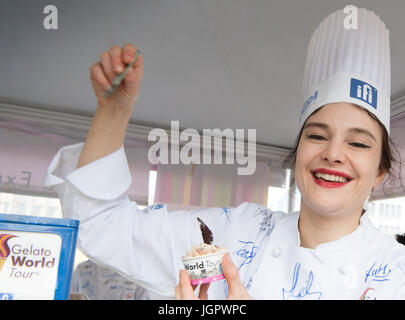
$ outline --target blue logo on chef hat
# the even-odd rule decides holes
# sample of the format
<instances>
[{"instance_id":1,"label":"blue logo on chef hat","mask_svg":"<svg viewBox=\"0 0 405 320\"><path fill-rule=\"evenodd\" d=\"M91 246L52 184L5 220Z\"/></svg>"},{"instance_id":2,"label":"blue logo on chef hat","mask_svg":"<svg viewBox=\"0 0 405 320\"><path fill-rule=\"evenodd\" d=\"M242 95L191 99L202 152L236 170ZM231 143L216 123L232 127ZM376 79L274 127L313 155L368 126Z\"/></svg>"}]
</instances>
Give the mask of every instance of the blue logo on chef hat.
<instances>
[{"instance_id":1,"label":"blue logo on chef hat","mask_svg":"<svg viewBox=\"0 0 405 320\"><path fill-rule=\"evenodd\" d=\"M377 109L377 89L371 85L358 79L352 78L351 80L350 93L350 97L352 97L360 100L365 102L371 106L375 109Z\"/></svg>"},{"instance_id":2,"label":"blue logo on chef hat","mask_svg":"<svg viewBox=\"0 0 405 320\"><path fill-rule=\"evenodd\" d=\"M309 105L311 104L317 99L318 95L318 91L315 91L313 95L308 98L304 103L302 107L301 115L304 114L304 113Z\"/></svg>"}]
</instances>

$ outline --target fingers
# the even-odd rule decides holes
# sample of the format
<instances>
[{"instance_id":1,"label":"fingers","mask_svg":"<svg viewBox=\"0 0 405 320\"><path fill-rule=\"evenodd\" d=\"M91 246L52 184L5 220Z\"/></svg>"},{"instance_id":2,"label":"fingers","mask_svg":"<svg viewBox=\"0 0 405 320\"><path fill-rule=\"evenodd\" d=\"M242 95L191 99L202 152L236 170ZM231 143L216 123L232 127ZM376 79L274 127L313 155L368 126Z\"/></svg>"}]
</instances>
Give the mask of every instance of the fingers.
<instances>
[{"instance_id":1,"label":"fingers","mask_svg":"<svg viewBox=\"0 0 405 320\"><path fill-rule=\"evenodd\" d=\"M175 291L175 296L176 300L197 300L196 296L195 296L194 292L197 287L197 285L191 285L189 276L185 270L180 270L179 277L179 284L176 286ZM208 300L208 295L209 283L205 283L200 286L198 299Z\"/></svg>"},{"instance_id":2,"label":"fingers","mask_svg":"<svg viewBox=\"0 0 405 320\"><path fill-rule=\"evenodd\" d=\"M229 253L226 253L223 258L222 261L222 269L225 277L228 284L229 292L229 297L240 297L241 294L245 295L246 291L246 290L239 276L239 272L237 268L232 262Z\"/></svg>"},{"instance_id":3,"label":"fingers","mask_svg":"<svg viewBox=\"0 0 405 320\"><path fill-rule=\"evenodd\" d=\"M124 65L122 61L122 51L121 47L117 46L111 46L110 49L109 53L111 57L112 68L115 73L117 74L123 71L124 69Z\"/></svg>"},{"instance_id":4,"label":"fingers","mask_svg":"<svg viewBox=\"0 0 405 320\"><path fill-rule=\"evenodd\" d=\"M176 286L175 291L175 296L176 300L195 300L197 299L194 294L194 290L191 285L189 276L185 270L180 270L179 277L179 284Z\"/></svg>"},{"instance_id":5,"label":"fingers","mask_svg":"<svg viewBox=\"0 0 405 320\"><path fill-rule=\"evenodd\" d=\"M208 298L208 291L210 283L205 283L200 286L199 295L199 299L203 300L207 300Z\"/></svg>"},{"instance_id":6,"label":"fingers","mask_svg":"<svg viewBox=\"0 0 405 320\"><path fill-rule=\"evenodd\" d=\"M130 63L134 57L137 50L134 45L128 43L124 45L122 49L122 61L126 64Z\"/></svg>"},{"instance_id":7,"label":"fingers","mask_svg":"<svg viewBox=\"0 0 405 320\"><path fill-rule=\"evenodd\" d=\"M251 299L239 276L239 272L236 266L233 264L229 253L226 253L222 260L222 269L228 285L229 293L227 299ZM175 289L175 296L177 300L186 300L197 299L195 296L194 291L196 287L191 285L189 276L185 270L180 270L179 277L179 283ZM209 282L200 286L199 294L198 299L208 299Z\"/></svg>"},{"instance_id":8,"label":"fingers","mask_svg":"<svg viewBox=\"0 0 405 320\"><path fill-rule=\"evenodd\" d=\"M102 52L100 56L100 62L103 68L103 70L108 79L110 83L112 83L116 75L114 71L113 72L112 60L109 52Z\"/></svg>"},{"instance_id":9,"label":"fingers","mask_svg":"<svg viewBox=\"0 0 405 320\"><path fill-rule=\"evenodd\" d=\"M110 88L110 83L105 73L101 64L102 63L97 62L92 65L90 69L90 76L91 80L96 82L103 90L108 90L106 89Z\"/></svg>"},{"instance_id":10,"label":"fingers","mask_svg":"<svg viewBox=\"0 0 405 320\"><path fill-rule=\"evenodd\" d=\"M90 67L91 78L94 91L96 95L103 103L108 102L117 105L123 105L132 107L138 98L140 85L143 74L143 60L141 54L136 55L137 51L134 45L127 43L122 48L115 45L110 47L109 50L100 54L99 61ZM130 62L130 67L126 68ZM125 69L125 74L122 73ZM108 98L106 101L104 98Z\"/></svg>"},{"instance_id":11,"label":"fingers","mask_svg":"<svg viewBox=\"0 0 405 320\"><path fill-rule=\"evenodd\" d=\"M118 46L112 46L109 51L111 58L114 73L119 73L123 71L126 64L130 63L133 59L134 58L137 51L136 47L132 44L128 43L126 43L122 48ZM133 66L134 68L137 66Z\"/></svg>"},{"instance_id":12,"label":"fingers","mask_svg":"<svg viewBox=\"0 0 405 320\"><path fill-rule=\"evenodd\" d=\"M139 89L139 85L141 80L143 76L143 58L142 54L140 54L125 77L124 80L130 87L134 87L136 91ZM134 58L137 51L138 51L134 45L130 44L124 44L123 49L122 58L125 64L130 63Z\"/></svg>"},{"instance_id":13,"label":"fingers","mask_svg":"<svg viewBox=\"0 0 405 320\"><path fill-rule=\"evenodd\" d=\"M117 75L124 70L124 62L122 58L124 50L117 46L111 46L109 51L102 52L100 56L100 63L102 67L104 73L111 84L114 80Z\"/></svg>"}]
</instances>

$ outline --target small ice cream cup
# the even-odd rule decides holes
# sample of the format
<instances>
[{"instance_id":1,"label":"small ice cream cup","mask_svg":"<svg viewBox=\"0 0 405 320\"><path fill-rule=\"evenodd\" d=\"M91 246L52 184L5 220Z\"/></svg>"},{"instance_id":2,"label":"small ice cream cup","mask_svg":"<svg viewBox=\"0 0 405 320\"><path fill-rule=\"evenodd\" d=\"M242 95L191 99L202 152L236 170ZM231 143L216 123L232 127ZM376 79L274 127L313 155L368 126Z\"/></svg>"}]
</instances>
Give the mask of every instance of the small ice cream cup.
<instances>
[{"instance_id":1,"label":"small ice cream cup","mask_svg":"<svg viewBox=\"0 0 405 320\"><path fill-rule=\"evenodd\" d=\"M212 253L193 257L183 257L182 259L184 267L188 274L191 280L191 284L194 285L202 284L224 279L222 268L222 259L224 255L227 251L225 249L216 253Z\"/></svg>"}]
</instances>

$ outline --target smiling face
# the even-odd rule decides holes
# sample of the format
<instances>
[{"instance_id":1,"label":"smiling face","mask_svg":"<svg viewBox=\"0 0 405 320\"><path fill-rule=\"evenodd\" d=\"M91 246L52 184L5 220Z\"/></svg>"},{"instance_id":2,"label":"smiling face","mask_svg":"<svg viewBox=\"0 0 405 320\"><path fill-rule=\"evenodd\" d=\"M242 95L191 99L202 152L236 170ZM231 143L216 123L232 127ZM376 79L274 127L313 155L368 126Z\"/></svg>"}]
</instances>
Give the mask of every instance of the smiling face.
<instances>
[{"instance_id":1,"label":"smiling face","mask_svg":"<svg viewBox=\"0 0 405 320\"><path fill-rule=\"evenodd\" d=\"M369 116L365 110L347 103L334 103L326 105L309 117L305 123L297 150L295 170L295 177L297 186L302 196L301 209L319 214L326 217L334 216L351 215L355 212L360 215L365 200L373 188L383 181L385 174L379 172L379 168L382 146L382 132L378 123Z\"/></svg>"}]
</instances>

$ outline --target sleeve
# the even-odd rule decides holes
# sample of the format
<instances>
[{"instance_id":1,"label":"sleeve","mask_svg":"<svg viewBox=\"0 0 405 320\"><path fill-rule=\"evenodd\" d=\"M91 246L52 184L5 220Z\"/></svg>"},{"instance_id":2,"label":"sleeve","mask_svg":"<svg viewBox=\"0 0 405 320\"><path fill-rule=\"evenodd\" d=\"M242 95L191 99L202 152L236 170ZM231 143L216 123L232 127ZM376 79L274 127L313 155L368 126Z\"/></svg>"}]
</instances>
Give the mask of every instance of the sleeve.
<instances>
[{"instance_id":1,"label":"sleeve","mask_svg":"<svg viewBox=\"0 0 405 320\"><path fill-rule=\"evenodd\" d=\"M131 182L130 174L123 145L119 150L77 169L75 168L84 143L68 146L60 149L50 163L45 180L45 186L54 187L60 200L64 217L80 220L78 246L87 256L98 264L106 267L130 277L136 284L161 296L174 297L174 289L178 281L178 273L182 266L181 258L192 244L203 242L195 215L203 216L208 226L213 228L213 234L219 233L228 225L229 211L226 215L223 208L202 209L193 212L185 211L176 211L168 213L165 205L153 205L144 210L140 210L136 202L131 201L125 193Z\"/></svg>"}]
</instances>

